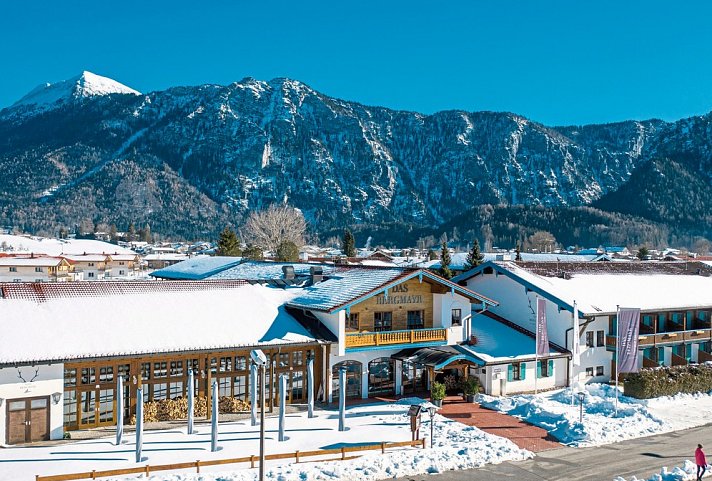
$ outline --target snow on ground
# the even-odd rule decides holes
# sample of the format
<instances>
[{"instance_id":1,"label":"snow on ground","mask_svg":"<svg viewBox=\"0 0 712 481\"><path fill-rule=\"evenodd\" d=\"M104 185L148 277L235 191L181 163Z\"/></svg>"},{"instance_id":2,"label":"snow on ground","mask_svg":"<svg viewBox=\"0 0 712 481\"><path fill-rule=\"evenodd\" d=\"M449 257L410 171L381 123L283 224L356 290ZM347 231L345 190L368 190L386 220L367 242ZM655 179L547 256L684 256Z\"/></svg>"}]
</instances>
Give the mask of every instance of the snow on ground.
<instances>
[{"instance_id":1,"label":"snow on ground","mask_svg":"<svg viewBox=\"0 0 712 481\"><path fill-rule=\"evenodd\" d=\"M58 239L4 234L0 234L0 252L17 253L27 253L44 254L52 256L58 256L64 254L71 255L94 254L135 254L132 250L113 244L101 241L85 239Z\"/></svg>"},{"instance_id":2,"label":"snow on ground","mask_svg":"<svg viewBox=\"0 0 712 481\"><path fill-rule=\"evenodd\" d=\"M659 474L655 474L646 480L645 481L690 481L697 479L696 474L697 469L695 463L689 460L686 460L683 466L674 467L671 471L666 467L662 467ZM619 476L612 481L627 481L624 477ZM629 481L643 481L645 480L633 476ZM708 478L710 474L709 471L705 474L704 478Z\"/></svg>"},{"instance_id":3,"label":"snow on ground","mask_svg":"<svg viewBox=\"0 0 712 481\"><path fill-rule=\"evenodd\" d=\"M511 441L436 415L434 430L435 447L401 449L388 452L384 455L376 450L354 460L305 462L290 464L288 460L268 462L266 468L266 478L281 481L326 480L374 480L476 467L508 460L521 460L534 456L531 452L520 449ZM266 420L266 450L268 454L356 446L371 443L406 441L411 439L410 424L407 411L411 403L425 403L421 399L409 398L392 404L378 403L347 408L346 432L338 432L338 412L317 410L315 418L309 420L306 413L291 413L286 416L286 442L277 442L278 417L271 417ZM134 435L124 436L129 443L116 447L112 437L44 447L19 447L0 450L0 481L32 480L35 474L57 474L138 466L134 461ZM148 458L146 464L155 464L259 455L259 426L250 427L250 419L220 424L219 452L210 453L210 426L201 424L197 426L197 433L188 436L182 427L164 431L147 431L144 435L143 455ZM183 471L151 475L150 480L195 481L231 480L250 481L257 479L257 470L243 464L231 466L201 467L201 475ZM430 438L429 415L425 414L420 434Z\"/></svg>"},{"instance_id":4,"label":"snow on ground","mask_svg":"<svg viewBox=\"0 0 712 481\"><path fill-rule=\"evenodd\" d=\"M686 394L643 400L626 397L620 394L617 415L615 411L614 387L602 384L590 384L585 386L585 393L583 423L579 422L580 411L578 400L571 404L571 388L537 395L518 395L500 398L482 395L480 401L483 406L509 414L546 429L562 443L576 447L603 445L625 440L685 429L709 423L712 418L712 395L703 393Z\"/></svg>"}]
</instances>

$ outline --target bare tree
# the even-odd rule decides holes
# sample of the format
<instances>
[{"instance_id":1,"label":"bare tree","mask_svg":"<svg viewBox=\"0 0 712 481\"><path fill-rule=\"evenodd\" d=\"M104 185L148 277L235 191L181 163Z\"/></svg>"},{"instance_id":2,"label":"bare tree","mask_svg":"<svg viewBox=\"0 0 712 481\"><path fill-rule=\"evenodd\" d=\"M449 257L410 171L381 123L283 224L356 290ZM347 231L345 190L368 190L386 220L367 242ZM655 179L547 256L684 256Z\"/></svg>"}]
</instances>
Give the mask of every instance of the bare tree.
<instances>
[{"instance_id":1,"label":"bare tree","mask_svg":"<svg viewBox=\"0 0 712 481\"><path fill-rule=\"evenodd\" d=\"M282 242L289 241L300 247L304 244L304 240L307 224L301 211L286 205L272 205L266 209L251 213L242 230L243 237L248 244L255 245L274 252Z\"/></svg>"},{"instance_id":2,"label":"bare tree","mask_svg":"<svg viewBox=\"0 0 712 481\"><path fill-rule=\"evenodd\" d=\"M539 252L552 252L556 244L556 240L554 236L550 233L545 231L538 231L533 234L527 238L526 244L531 250L535 250Z\"/></svg>"}]
</instances>

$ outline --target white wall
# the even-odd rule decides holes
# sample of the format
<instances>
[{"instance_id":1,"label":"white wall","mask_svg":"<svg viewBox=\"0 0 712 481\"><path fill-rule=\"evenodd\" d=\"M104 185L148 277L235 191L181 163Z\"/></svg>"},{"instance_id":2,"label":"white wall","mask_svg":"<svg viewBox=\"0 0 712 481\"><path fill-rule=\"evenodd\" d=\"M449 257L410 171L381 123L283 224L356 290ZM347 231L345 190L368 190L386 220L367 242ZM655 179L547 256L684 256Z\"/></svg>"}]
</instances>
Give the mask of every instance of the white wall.
<instances>
[{"instance_id":1,"label":"white wall","mask_svg":"<svg viewBox=\"0 0 712 481\"><path fill-rule=\"evenodd\" d=\"M471 315L471 305L468 299L456 293L447 293L445 294L433 294L433 327L443 327L448 329L448 344L452 345L463 342L466 336L465 327L469 322ZM451 326L452 316L451 309L461 309L462 313L462 326Z\"/></svg>"},{"instance_id":2,"label":"white wall","mask_svg":"<svg viewBox=\"0 0 712 481\"><path fill-rule=\"evenodd\" d=\"M46 396L50 396L50 439L62 439L64 434L63 427L63 399L64 375L63 364L52 364L54 365L29 366L17 368L0 368L0 398L5 399L0 407L0 445L5 445L7 441L6 434L7 412L7 400ZM52 404L52 394L57 392L62 393L62 398L58 404ZM21 375L27 382L23 382L18 376ZM37 373L35 380L30 381Z\"/></svg>"},{"instance_id":3,"label":"white wall","mask_svg":"<svg viewBox=\"0 0 712 481\"><path fill-rule=\"evenodd\" d=\"M507 380L509 364L500 364L488 365L484 367L470 368L470 374L477 376L485 390L485 394L496 395L511 394L541 390L564 387L567 385L567 358L556 358L554 361L554 371L552 376L543 377L536 379L536 361L524 361L526 374L524 380L512 381ZM504 385L505 393L499 391Z\"/></svg>"},{"instance_id":4,"label":"white wall","mask_svg":"<svg viewBox=\"0 0 712 481\"><path fill-rule=\"evenodd\" d=\"M492 312L532 332L535 331L536 294L532 292L525 293L525 286L519 283L505 275L493 273L479 275L468 280L467 287L499 302L498 306L487 308ZM612 359L612 354L603 347L586 348L586 331L594 330L594 345L596 341L596 331L601 330L607 335L609 329L607 316L596 317L585 329L579 339L581 347L581 366L572 366L572 376L574 381L585 382L607 382L610 378L610 366ZM547 300L547 318L549 341L567 349L572 350L572 331L568 331L568 341L566 332L573 327L573 314L569 311L563 310L559 311L558 306ZM603 366L606 375L602 377L595 377L596 366ZM593 367L595 379L585 375L587 367ZM580 319L579 324L583 325L587 321Z\"/></svg>"},{"instance_id":5,"label":"white wall","mask_svg":"<svg viewBox=\"0 0 712 481\"><path fill-rule=\"evenodd\" d=\"M338 340L338 344L334 346L339 356L343 356L345 353L345 311L343 310L331 314L317 311L311 311L314 316L336 336Z\"/></svg>"}]
</instances>

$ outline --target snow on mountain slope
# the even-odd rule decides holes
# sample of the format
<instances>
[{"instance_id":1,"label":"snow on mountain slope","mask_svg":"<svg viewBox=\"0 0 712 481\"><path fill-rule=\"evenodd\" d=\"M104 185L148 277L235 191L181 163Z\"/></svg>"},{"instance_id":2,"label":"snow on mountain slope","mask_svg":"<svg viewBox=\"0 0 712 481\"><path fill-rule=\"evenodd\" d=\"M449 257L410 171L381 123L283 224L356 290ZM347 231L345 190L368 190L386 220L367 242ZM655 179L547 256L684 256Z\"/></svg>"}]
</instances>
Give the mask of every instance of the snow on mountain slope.
<instances>
[{"instance_id":1,"label":"snow on mountain slope","mask_svg":"<svg viewBox=\"0 0 712 481\"><path fill-rule=\"evenodd\" d=\"M54 83L45 83L38 86L10 107L13 108L23 106L51 106L68 100L113 94L124 94L141 95L139 92L109 78L97 75L88 71L84 71L79 75L66 80Z\"/></svg>"}]
</instances>

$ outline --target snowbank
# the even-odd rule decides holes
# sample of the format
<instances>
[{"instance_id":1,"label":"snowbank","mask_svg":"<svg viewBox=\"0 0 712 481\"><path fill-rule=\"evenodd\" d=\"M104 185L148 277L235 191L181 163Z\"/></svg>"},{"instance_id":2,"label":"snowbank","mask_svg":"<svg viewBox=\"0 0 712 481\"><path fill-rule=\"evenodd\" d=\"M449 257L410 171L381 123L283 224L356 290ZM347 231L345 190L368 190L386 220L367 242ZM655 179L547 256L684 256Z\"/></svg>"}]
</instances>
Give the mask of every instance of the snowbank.
<instances>
[{"instance_id":1,"label":"snowbank","mask_svg":"<svg viewBox=\"0 0 712 481\"><path fill-rule=\"evenodd\" d=\"M290 481L345 479L374 480L471 468L511 460L521 460L533 457L531 452L520 449L511 441L437 415L435 415L433 447L395 450L384 455L377 451L368 452L365 456L345 461L319 461L294 464L288 460L267 462L266 477L271 480ZM317 410L315 418L309 419L306 413L289 413L286 418L287 441L277 442L277 417L266 419L267 453L288 453L300 450L328 449L372 443L405 441L411 438L409 419L407 413L410 404L429 405L419 398L409 398L396 403L378 403L347 408L346 432L338 432L338 412ZM27 448L11 448L0 450L0 481L30 479L36 474L55 474L132 467L134 454L133 435L126 435L127 444L116 447L111 439L74 442L65 445ZM149 431L145 433L144 455L152 465L186 461L232 458L259 454L259 426L251 426L249 419L244 421L220 424L219 452L210 452L210 427L198 424L196 434L186 435L184 427L163 431ZM181 471L151 475L150 480L197 481L237 480L248 481L257 480L258 472L243 465L203 467L200 474ZM425 414L420 435L428 437L427 446L431 445L429 415ZM115 479L136 479L135 475Z\"/></svg>"},{"instance_id":2,"label":"snowbank","mask_svg":"<svg viewBox=\"0 0 712 481\"><path fill-rule=\"evenodd\" d=\"M522 395L499 398L481 395L479 401L483 406L515 416L547 430L562 443L573 446L594 446L684 429L707 424L712 414L712 395L703 393L678 395L647 400L640 400L619 395L617 414L615 410L614 386L599 384L585 385L586 397L584 403L583 424L579 420L580 413L577 399L572 406L571 388L538 395Z\"/></svg>"}]
</instances>

